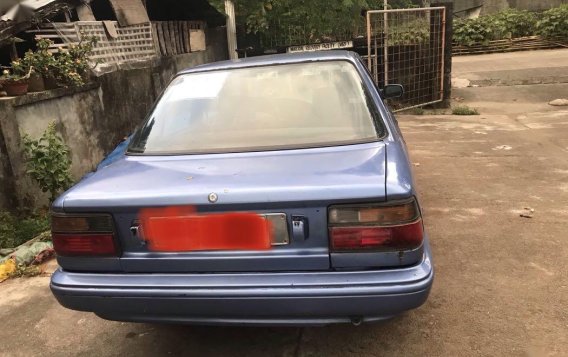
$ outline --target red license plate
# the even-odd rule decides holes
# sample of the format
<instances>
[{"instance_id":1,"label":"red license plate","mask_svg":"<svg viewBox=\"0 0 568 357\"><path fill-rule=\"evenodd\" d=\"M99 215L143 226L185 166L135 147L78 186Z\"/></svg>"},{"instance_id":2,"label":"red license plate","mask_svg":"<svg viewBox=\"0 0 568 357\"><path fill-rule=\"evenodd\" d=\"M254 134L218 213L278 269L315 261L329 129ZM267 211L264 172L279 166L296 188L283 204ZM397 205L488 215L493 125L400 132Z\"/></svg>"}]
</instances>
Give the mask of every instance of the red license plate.
<instances>
[{"instance_id":1,"label":"red license plate","mask_svg":"<svg viewBox=\"0 0 568 357\"><path fill-rule=\"evenodd\" d=\"M239 212L219 214L197 214L192 207L169 207L167 208L157 208L143 209L140 213L140 222L143 234L143 238L148 244L150 251L172 252L210 250L265 250L270 249L272 239L271 235L272 231L271 222L255 213L243 213Z\"/></svg>"}]
</instances>

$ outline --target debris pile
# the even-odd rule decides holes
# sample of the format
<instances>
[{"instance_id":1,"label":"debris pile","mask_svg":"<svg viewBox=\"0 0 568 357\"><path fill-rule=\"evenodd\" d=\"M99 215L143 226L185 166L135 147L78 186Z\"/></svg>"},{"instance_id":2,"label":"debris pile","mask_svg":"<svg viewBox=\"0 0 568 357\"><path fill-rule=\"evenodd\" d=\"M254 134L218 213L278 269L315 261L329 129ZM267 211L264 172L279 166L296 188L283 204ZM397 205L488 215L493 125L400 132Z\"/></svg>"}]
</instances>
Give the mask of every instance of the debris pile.
<instances>
[{"instance_id":1,"label":"debris pile","mask_svg":"<svg viewBox=\"0 0 568 357\"><path fill-rule=\"evenodd\" d=\"M55 256L52 242L50 240L50 232L46 232L33 239L23 244L16 248L4 249L0 249L0 282L4 281L17 271L19 267L26 267L36 265L36 266L50 259Z\"/></svg>"}]
</instances>

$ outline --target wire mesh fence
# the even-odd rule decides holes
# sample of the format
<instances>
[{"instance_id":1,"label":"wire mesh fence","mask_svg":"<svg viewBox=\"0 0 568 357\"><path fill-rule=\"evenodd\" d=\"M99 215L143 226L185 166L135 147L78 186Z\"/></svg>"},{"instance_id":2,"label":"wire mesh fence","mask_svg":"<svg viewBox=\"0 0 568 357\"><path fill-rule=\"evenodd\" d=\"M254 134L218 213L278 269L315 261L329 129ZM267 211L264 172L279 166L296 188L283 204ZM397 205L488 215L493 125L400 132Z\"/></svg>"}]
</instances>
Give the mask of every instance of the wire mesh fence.
<instances>
[{"instance_id":1,"label":"wire mesh fence","mask_svg":"<svg viewBox=\"0 0 568 357\"><path fill-rule=\"evenodd\" d=\"M264 48L269 48L284 47L342 41L347 41L359 38L363 39L366 35L365 18L359 15L351 17L345 17L341 23L330 24L327 28L314 28L313 24L305 23L288 23L285 25L278 20L270 24L267 31L259 33L260 46Z\"/></svg>"},{"instance_id":2,"label":"wire mesh fence","mask_svg":"<svg viewBox=\"0 0 568 357\"><path fill-rule=\"evenodd\" d=\"M382 87L388 84L402 84L406 90L403 97L396 100L391 100L389 104L393 110L398 111L443 101L444 81L445 15L445 7L435 7L431 8L367 11L367 34L368 54L366 58L368 66L378 86Z\"/></svg>"}]
</instances>

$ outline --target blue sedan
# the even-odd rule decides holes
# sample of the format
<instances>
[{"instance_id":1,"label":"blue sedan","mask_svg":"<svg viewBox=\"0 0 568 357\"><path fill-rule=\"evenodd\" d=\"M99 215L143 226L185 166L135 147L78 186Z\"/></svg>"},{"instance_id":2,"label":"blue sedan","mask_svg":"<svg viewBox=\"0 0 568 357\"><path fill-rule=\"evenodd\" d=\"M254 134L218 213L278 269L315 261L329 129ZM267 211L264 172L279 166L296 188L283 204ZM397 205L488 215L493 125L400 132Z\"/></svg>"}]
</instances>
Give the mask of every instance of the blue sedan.
<instances>
[{"instance_id":1,"label":"blue sedan","mask_svg":"<svg viewBox=\"0 0 568 357\"><path fill-rule=\"evenodd\" d=\"M61 304L70 309L92 312L105 319L122 321L228 325L316 325L378 321L423 305L428 296L433 280L431 253L424 227L405 145L396 120L382 100L402 95L402 86L392 85L377 89L358 54L342 51L269 56L207 64L182 71L172 81L140 127L114 159L61 195L52 206L52 234L60 268L52 275L51 290Z\"/></svg>"}]
</instances>

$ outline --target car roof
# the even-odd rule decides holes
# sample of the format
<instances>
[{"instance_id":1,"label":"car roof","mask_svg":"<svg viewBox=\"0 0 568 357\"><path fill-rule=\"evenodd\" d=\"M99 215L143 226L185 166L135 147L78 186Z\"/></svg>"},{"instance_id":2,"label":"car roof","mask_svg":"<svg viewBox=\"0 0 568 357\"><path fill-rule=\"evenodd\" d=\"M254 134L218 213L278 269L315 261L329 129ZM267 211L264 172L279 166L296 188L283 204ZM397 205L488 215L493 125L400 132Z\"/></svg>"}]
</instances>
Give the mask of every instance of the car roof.
<instances>
[{"instance_id":1,"label":"car roof","mask_svg":"<svg viewBox=\"0 0 568 357\"><path fill-rule=\"evenodd\" d=\"M261 56L215 62L210 63L193 67L180 71L179 74L185 74L189 73L229 69L263 66L272 65L287 64L316 61L345 60L352 62L356 61L359 56L355 53L350 51L340 50L330 50L328 51L321 51L307 52L288 54L281 54Z\"/></svg>"}]
</instances>

